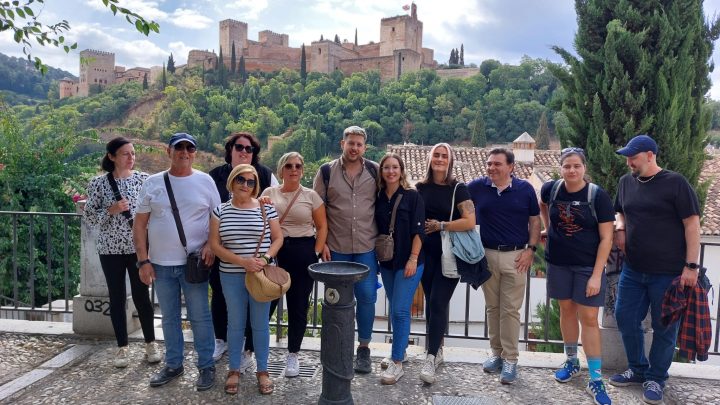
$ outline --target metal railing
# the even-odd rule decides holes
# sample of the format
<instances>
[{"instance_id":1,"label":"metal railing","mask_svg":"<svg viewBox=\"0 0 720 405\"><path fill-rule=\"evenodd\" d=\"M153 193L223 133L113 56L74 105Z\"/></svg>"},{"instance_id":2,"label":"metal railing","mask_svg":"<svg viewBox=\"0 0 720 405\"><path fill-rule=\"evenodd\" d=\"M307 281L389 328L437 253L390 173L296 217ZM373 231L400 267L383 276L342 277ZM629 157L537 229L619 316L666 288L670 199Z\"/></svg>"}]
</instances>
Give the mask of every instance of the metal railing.
<instances>
[{"instance_id":1,"label":"metal railing","mask_svg":"<svg viewBox=\"0 0 720 405\"><path fill-rule=\"evenodd\" d=\"M3 314L33 313L32 319L39 318L38 314L45 314L45 318L58 313L72 313L71 302L78 289L80 268L80 215L73 213L57 213L0 211L0 310ZM445 337L473 340L489 340L485 307L473 308L470 304L472 289L465 283L464 319L460 322L453 322L454 326L460 326L462 333L451 332L448 328ZM544 336L532 337L531 306L531 277L528 272L525 295L524 321L520 342L530 344L562 344L562 340L552 340L548 336L550 317L544 316L543 323ZM320 311L320 289L316 281L311 298L311 316L307 326L309 330L321 330ZM720 331L720 305L718 305L710 355L720 355L718 350ZM286 334L288 325L281 316L276 316L269 325L276 328L277 339ZM708 246L719 247L720 243L702 242L700 264L705 264ZM384 328L374 328L372 333L391 334L391 326L388 318ZM483 323L483 334L471 334L471 326ZM411 330L410 334L415 337L426 336L425 330ZM471 317L475 310L482 315L480 322ZM713 298L720 300L720 288L713 291ZM277 314L284 314L283 302L279 302ZM544 300L546 308L550 308L550 300L545 293ZM424 320L423 316L414 315L413 320ZM151 289L152 298L155 303L155 290ZM63 302L59 307L53 303L59 300ZM61 278L63 285L56 285Z\"/></svg>"}]
</instances>

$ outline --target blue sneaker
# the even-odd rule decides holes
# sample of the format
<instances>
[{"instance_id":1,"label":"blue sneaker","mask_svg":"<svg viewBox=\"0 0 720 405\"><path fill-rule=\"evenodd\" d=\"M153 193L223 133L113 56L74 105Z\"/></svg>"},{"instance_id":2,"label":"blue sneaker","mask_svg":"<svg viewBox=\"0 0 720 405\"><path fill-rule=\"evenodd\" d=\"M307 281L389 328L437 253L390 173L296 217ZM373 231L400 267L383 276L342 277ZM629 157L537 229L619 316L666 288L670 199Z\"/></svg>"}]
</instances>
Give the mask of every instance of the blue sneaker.
<instances>
[{"instance_id":1,"label":"blue sneaker","mask_svg":"<svg viewBox=\"0 0 720 405\"><path fill-rule=\"evenodd\" d=\"M651 404L659 404L663 403L663 387L655 381L650 380L643 383L644 392L643 397L644 402Z\"/></svg>"},{"instance_id":2,"label":"blue sneaker","mask_svg":"<svg viewBox=\"0 0 720 405\"><path fill-rule=\"evenodd\" d=\"M575 359L573 360L567 359L562 365L560 369L556 370L554 376L557 381L562 383L570 381L576 374L580 372L579 360Z\"/></svg>"},{"instance_id":3,"label":"blue sneaker","mask_svg":"<svg viewBox=\"0 0 720 405\"><path fill-rule=\"evenodd\" d=\"M511 363L507 361L503 361L503 363L500 382L503 384L513 384L517 379L517 363Z\"/></svg>"},{"instance_id":4,"label":"blue sneaker","mask_svg":"<svg viewBox=\"0 0 720 405\"><path fill-rule=\"evenodd\" d=\"M487 359L483 364L483 371L487 373L497 373L501 371L503 366L503 360L499 356L493 355Z\"/></svg>"},{"instance_id":5,"label":"blue sneaker","mask_svg":"<svg viewBox=\"0 0 720 405\"><path fill-rule=\"evenodd\" d=\"M611 405L611 401L606 391L604 384L602 380L598 380L596 381L590 381L586 388L586 392L592 396L596 405Z\"/></svg>"},{"instance_id":6,"label":"blue sneaker","mask_svg":"<svg viewBox=\"0 0 720 405\"><path fill-rule=\"evenodd\" d=\"M628 369L622 373L611 376L608 381L611 385L619 387L623 387L631 385L637 385L641 384L645 382L644 378L639 376L635 375L631 369Z\"/></svg>"}]
</instances>

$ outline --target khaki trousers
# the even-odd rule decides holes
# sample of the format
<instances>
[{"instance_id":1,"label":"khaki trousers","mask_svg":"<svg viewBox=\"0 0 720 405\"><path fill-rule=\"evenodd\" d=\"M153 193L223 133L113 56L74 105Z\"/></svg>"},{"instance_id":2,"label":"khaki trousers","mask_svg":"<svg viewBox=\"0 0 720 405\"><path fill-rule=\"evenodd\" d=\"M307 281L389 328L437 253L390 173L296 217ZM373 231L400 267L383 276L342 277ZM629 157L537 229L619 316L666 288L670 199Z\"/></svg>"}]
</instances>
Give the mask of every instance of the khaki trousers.
<instances>
[{"instance_id":1,"label":"khaki trousers","mask_svg":"<svg viewBox=\"0 0 720 405\"><path fill-rule=\"evenodd\" d=\"M527 274L518 272L515 268L515 260L521 251L502 252L486 248L486 255L492 277L481 286L485 297L490 343L493 354L511 362L517 362L519 353L520 311L524 299Z\"/></svg>"}]
</instances>

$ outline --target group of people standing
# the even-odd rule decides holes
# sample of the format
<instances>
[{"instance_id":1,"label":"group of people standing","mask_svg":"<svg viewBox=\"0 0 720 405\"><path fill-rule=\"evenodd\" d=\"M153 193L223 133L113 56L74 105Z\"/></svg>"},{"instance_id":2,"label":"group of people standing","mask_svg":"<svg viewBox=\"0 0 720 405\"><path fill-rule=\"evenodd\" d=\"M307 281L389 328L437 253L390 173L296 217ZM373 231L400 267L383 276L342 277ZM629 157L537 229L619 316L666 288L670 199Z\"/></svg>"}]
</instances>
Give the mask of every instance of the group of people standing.
<instances>
[{"instance_id":1,"label":"group of people standing","mask_svg":"<svg viewBox=\"0 0 720 405\"><path fill-rule=\"evenodd\" d=\"M369 268L368 276L354 285L359 346L353 363L356 373L372 372L370 348L380 274L389 301L393 338L391 355L380 362L382 384L394 384L404 375L413 295L421 282L426 296L427 353L419 377L427 385L436 382L436 368L443 363L443 339L448 323L448 306L459 279L443 276L441 232L473 230L478 224L491 278L482 285L486 305L491 355L483 365L484 372L500 374L500 383L513 384L518 376L520 317L527 275L542 235L547 237L545 254L548 265L548 295L560 302L562 332L567 360L553 377L565 383L579 373L578 341L581 334L590 374L587 390L598 405L611 403L602 381L598 309L604 302L604 266L614 240L627 254L619 289L616 314L631 369L609 379L613 386L644 382L647 403L660 397L669 366L668 345L674 346L673 331L654 326L662 295L657 273L662 273L663 283L681 273L683 286L695 284L694 264L699 254L699 230L692 227L699 215L697 198L685 179L656 165L657 146L648 136L637 137L617 153L625 155L634 174L623 177L614 206L608 194L585 177L586 155L581 148L565 148L561 153L560 179L543 185L539 201L531 184L514 176L514 154L503 147L489 151L486 175L465 185L453 177L454 151L444 142L430 148L425 176L413 188L408 182L405 164L398 154L387 153L378 164L364 158L367 136L362 127L346 127L340 144L343 155L318 169L312 189L302 186L304 159L297 151L283 155L277 165L278 182L270 169L259 163L260 142L250 133L232 133L225 146L225 163L207 174L192 168L197 145L191 134L173 134L167 148L171 169L151 176L133 171L134 151L131 142L120 137L109 141L102 168L111 173L91 180L85 214L90 223L99 227L98 249L110 292L111 314L119 348L114 362L117 367L127 366L127 337L123 308L127 270L146 342L147 362L159 362L162 357L154 340L152 325L153 310L144 284L155 282L165 340L165 367L149 381L151 386L163 385L183 373L183 337L180 322L181 291L185 299L200 371L196 386L201 391L214 386L215 363L227 349L229 368L224 391L237 394L240 375L255 368L260 393L269 395L274 389L266 369L269 351L269 319L277 303L256 302L245 287L245 276L275 262L291 273L292 285L286 296L288 311L288 348L286 377L297 376L312 283L306 267L322 259L360 262ZM197 252L211 269L212 304L208 306L208 283L188 283L183 276L188 252ZM655 335L650 361L645 359L639 324L650 305ZM374 244L378 234L393 235L393 256L378 262ZM662 203L665 213L650 221L646 205ZM178 210L187 243L181 242L172 211ZM672 249L661 232L674 232ZM647 222L653 223L652 233L646 233ZM661 182L672 182L670 192Z\"/></svg>"}]
</instances>

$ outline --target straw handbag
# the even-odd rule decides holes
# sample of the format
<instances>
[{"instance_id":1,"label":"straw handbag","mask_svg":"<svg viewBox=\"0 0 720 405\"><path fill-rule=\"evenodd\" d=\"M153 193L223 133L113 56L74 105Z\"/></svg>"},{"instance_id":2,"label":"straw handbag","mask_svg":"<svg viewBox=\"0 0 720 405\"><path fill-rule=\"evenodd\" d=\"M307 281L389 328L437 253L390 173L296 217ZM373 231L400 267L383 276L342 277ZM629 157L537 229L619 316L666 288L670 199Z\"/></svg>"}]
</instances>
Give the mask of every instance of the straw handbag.
<instances>
[{"instance_id":1,"label":"straw handbag","mask_svg":"<svg viewBox=\"0 0 720 405\"><path fill-rule=\"evenodd\" d=\"M268 302L280 298L287 292L291 284L290 274L285 270L278 266L266 264L260 272L246 272L245 284L248 291L253 298L259 302ZM267 221L264 205L260 203L263 221L263 231L253 257L257 257L261 245L264 238Z\"/></svg>"}]
</instances>

